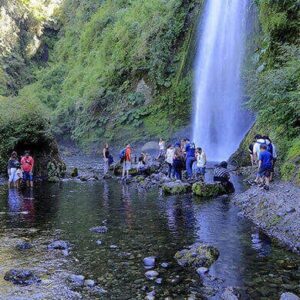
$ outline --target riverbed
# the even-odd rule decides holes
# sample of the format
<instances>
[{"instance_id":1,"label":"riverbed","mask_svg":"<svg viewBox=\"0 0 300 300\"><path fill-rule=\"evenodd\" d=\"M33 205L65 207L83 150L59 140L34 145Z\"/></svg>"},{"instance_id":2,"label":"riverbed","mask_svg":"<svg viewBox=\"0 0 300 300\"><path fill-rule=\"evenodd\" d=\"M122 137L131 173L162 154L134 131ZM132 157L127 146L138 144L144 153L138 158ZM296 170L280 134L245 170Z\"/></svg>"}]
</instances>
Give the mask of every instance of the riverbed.
<instances>
[{"instance_id":1,"label":"riverbed","mask_svg":"<svg viewBox=\"0 0 300 300\"><path fill-rule=\"evenodd\" d=\"M72 245L71 255L67 258L69 271L95 280L107 292L98 299L144 299L147 294L154 290L156 299L182 299L190 297L196 299L219 299L225 287L235 286L243 299L278 299L281 293L290 291L300 295L300 257L272 243L256 226L240 215L238 210L226 196L214 199L200 200L190 195L164 197L158 187L147 191L138 189L134 184L126 185L112 179L89 182L71 180L55 184L45 184L36 186L33 191L22 191L8 190L6 186L0 186L0 210L1 240L5 239L5 232L23 229L28 230L33 229L39 231L39 238L47 237L50 232L59 232L59 238L69 241ZM181 268L174 259L174 254L185 246L197 241L206 242L216 247L220 252L220 257L211 267L208 274L200 277L195 271ZM155 269L159 274L160 282L149 281L144 275L147 270L143 267L143 257L157 256ZM104 234L92 233L89 228L102 225L107 226L108 232ZM242 178L234 177L237 193L244 190ZM19 264L23 267L30 267L29 259L23 261L18 257Z\"/></svg>"}]
</instances>

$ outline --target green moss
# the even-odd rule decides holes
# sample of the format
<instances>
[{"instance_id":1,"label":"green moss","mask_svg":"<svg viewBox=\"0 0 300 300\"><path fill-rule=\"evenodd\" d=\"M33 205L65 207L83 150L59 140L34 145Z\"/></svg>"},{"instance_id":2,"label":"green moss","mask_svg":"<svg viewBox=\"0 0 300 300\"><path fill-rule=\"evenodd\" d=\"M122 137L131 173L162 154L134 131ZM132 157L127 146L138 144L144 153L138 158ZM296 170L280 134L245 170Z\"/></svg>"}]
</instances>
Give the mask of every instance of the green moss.
<instances>
[{"instance_id":1,"label":"green moss","mask_svg":"<svg viewBox=\"0 0 300 300\"><path fill-rule=\"evenodd\" d=\"M226 194L226 191L222 185L217 183L215 184L214 184L195 183L194 183L192 187L193 194L199 197L203 197L206 198L215 197L221 195Z\"/></svg>"}]
</instances>

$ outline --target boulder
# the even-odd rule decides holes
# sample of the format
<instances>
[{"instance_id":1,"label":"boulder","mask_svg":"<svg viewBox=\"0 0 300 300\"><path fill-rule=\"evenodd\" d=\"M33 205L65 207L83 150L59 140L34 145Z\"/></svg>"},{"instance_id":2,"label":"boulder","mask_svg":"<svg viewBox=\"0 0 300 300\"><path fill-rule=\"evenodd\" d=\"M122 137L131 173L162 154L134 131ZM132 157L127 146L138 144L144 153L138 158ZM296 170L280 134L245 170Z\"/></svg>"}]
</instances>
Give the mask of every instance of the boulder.
<instances>
[{"instance_id":1,"label":"boulder","mask_svg":"<svg viewBox=\"0 0 300 300\"><path fill-rule=\"evenodd\" d=\"M300 300L300 298L296 295L290 292L286 292L282 294L281 293L280 300Z\"/></svg>"},{"instance_id":2,"label":"boulder","mask_svg":"<svg viewBox=\"0 0 300 300\"><path fill-rule=\"evenodd\" d=\"M89 229L91 232L98 233L100 234L107 233L108 229L106 226L95 226L97 227L93 227Z\"/></svg>"},{"instance_id":3,"label":"boulder","mask_svg":"<svg viewBox=\"0 0 300 300\"><path fill-rule=\"evenodd\" d=\"M218 183L207 184L202 182L196 182L198 183L194 183L192 187L193 194L200 197L214 197L222 195L227 193L225 188L224 188L222 184Z\"/></svg>"},{"instance_id":4,"label":"boulder","mask_svg":"<svg viewBox=\"0 0 300 300\"><path fill-rule=\"evenodd\" d=\"M34 271L22 269L16 270L18 269L12 269L5 273L4 279L13 283L13 284L24 285L30 285L36 283L41 282L41 279L32 272Z\"/></svg>"},{"instance_id":5,"label":"boulder","mask_svg":"<svg viewBox=\"0 0 300 300\"><path fill-rule=\"evenodd\" d=\"M185 267L192 267L197 269L201 267L205 267L208 268L216 261L219 256L219 251L214 247L213 246L202 243L195 243L187 248L177 252L175 255L175 258L180 266Z\"/></svg>"},{"instance_id":6,"label":"boulder","mask_svg":"<svg viewBox=\"0 0 300 300\"><path fill-rule=\"evenodd\" d=\"M162 185L162 189L164 194L169 195L182 194L191 192L192 188L190 184L179 181L174 181L176 182L171 182L165 183Z\"/></svg>"}]
</instances>

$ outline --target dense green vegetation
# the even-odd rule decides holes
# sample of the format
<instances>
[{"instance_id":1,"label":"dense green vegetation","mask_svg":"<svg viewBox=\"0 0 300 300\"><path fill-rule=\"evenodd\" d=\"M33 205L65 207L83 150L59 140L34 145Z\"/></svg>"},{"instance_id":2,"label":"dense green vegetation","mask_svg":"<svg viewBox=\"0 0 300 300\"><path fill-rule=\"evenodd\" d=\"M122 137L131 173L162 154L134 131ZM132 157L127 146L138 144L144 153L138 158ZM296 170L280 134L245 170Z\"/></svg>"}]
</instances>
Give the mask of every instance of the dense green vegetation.
<instances>
[{"instance_id":1,"label":"dense green vegetation","mask_svg":"<svg viewBox=\"0 0 300 300\"><path fill-rule=\"evenodd\" d=\"M35 72L36 81L19 92L21 97L41 101L53 110L53 130L58 135L70 134L71 138L82 146L98 145L100 141L107 140L116 142L128 139L132 142L151 136L168 135L188 122L190 113L191 85L191 73L184 67L189 60L191 36L195 30L196 18L199 13L199 5L202 1L185 1L179 0L163 1L159 0L147 1L142 0L130 1L83 1L67 0L61 10L60 15L61 29L58 42L54 45L46 70L44 67ZM143 80L143 84L138 85Z\"/></svg>"},{"instance_id":2,"label":"dense green vegetation","mask_svg":"<svg viewBox=\"0 0 300 300\"><path fill-rule=\"evenodd\" d=\"M65 0L60 8L55 11L56 24L47 23L45 12L37 1L25 0L13 0L25 7L29 13L26 25L29 31L21 31L15 50L0 58L0 94L11 99L1 100L0 119L5 129L7 125L6 106L10 112L10 101L17 103L20 117L15 118L12 113L9 119L19 125L23 123L35 130L36 126L46 128L45 135L50 131L58 137L70 138L83 148L91 150L105 141L120 143L128 140L133 142L160 136L168 137L189 123L191 112L191 103L192 65L198 19L204 0L192 0L148 1L142 0L128 1L98 0ZM284 178L299 180L299 96L300 59L299 46L299 1L295 0L274 1L270 0L252 0L256 3L259 28L255 36L256 49L252 51L254 42L248 50L250 63L246 76L249 98L248 106L257 113L257 122L241 147L246 154L248 143L256 132L269 134L279 148L281 170ZM46 21L41 44L33 56L25 55L33 35L42 23ZM7 131L15 141L22 139L18 125L15 131ZM32 114L38 116L28 123L26 107L32 108ZM2 148L2 153L8 152L14 144L7 140ZM13 100L10 95L17 95Z\"/></svg>"},{"instance_id":3,"label":"dense green vegetation","mask_svg":"<svg viewBox=\"0 0 300 300\"><path fill-rule=\"evenodd\" d=\"M249 105L253 110L257 112L257 120L255 128L250 132L250 140L256 131L269 134L279 149L279 158L282 166L281 170L282 174L285 179L293 179L299 183L300 148L299 140L300 132L300 17L300 12L299 1L293 0L276 1L268 0L257 0L261 30L258 36L258 48L253 57L255 61L255 68L248 75L248 89L250 97Z\"/></svg>"}]
</instances>

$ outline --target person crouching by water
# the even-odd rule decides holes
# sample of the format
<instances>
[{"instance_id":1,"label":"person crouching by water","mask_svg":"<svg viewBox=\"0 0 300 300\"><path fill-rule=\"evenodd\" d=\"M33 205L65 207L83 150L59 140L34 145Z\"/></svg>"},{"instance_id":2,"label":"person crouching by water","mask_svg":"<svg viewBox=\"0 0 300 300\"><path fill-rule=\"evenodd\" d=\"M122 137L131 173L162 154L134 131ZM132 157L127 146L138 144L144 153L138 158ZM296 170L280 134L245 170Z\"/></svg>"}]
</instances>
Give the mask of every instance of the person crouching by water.
<instances>
[{"instance_id":1,"label":"person crouching by water","mask_svg":"<svg viewBox=\"0 0 300 300\"><path fill-rule=\"evenodd\" d=\"M178 180L182 180L182 171L184 167L184 159L183 154L180 148L176 148L175 150L173 162L173 165L175 177Z\"/></svg>"},{"instance_id":2,"label":"person crouching by water","mask_svg":"<svg viewBox=\"0 0 300 300\"><path fill-rule=\"evenodd\" d=\"M215 167L214 172L214 176L213 178L215 182L220 182L224 187L228 193L233 193L235 190L233 185L230 180L230 174L227 168L228 165L226 161L224 161Z\"/></svg>"},{"instance_id":3,"label":"person crouching by water","mask_svg":"<svg viewBox=\"0 0 300 300\"><path fill-rule=\"evenodd\" d=\"M131 147L129 143L124 150L123 162L122 179L125 179L125 174L128 179L129 177L129 172L131 168Z\"/></svg>"},{"instance_id":4,"label":"person crouching by water","mask_svg":"<svg viewBox=\"0 0 300 300\"><path fill-rule=\"evenodd\" d=\"M199 177L201 181L204 181L205 177L206 169L206 164L207 162L206 155L202 148L197 148L196 151L196 173L197 177Z\"/></svg>"},{"instance_id":5,"label":"person crouching by water","mask_svg":"<svg viewBox=\"0 0 300 300\"><path fill-rule=\"evenodd\" d=\"M146 170L146 167L147 157L146 153L144 153L142 152L139 157L138 160L138 161L137 167L139 174L144 174Z\"/></svg>"},{"instance_id":6,"label":"person crouching by water","mask_svg":"<svg viewBox=\"0 0 300 300\"><path fill-rule=\"evenodd\" d=\"M169 144L167 147L166 155L166 159L165 160L168 166L168 177L170 178L174 177L173 163L175 151L175 147L174 149L173 145Z\"/></svg>"},{"instance_id":7,"label":"person crouching by water","mask_svg":"<svg viewBox=\"0 0 300 300\"><path fill-rule=\"evenodd\" d=\"M9 159L7 167L8 175L9 175L8 186L9 188L17 186L19 177L18 176L17 171L20 166L20 165L16 151L13 151Z\"/></svg>"},{"instance_id":8,"label":"person crouching by water","mask_svg":"<svg viewBox=\"0 0 300 300\"><path fill-rule=\"evenodd\" d=\"M22 157L21 162L21 168L23 172L23 182L25 185L26 183L28 187L33 187L33 176L34 160L32 156L30 156L30 152L29 151L25 151L25 155Z\"/></svg>"}]
</instances>

